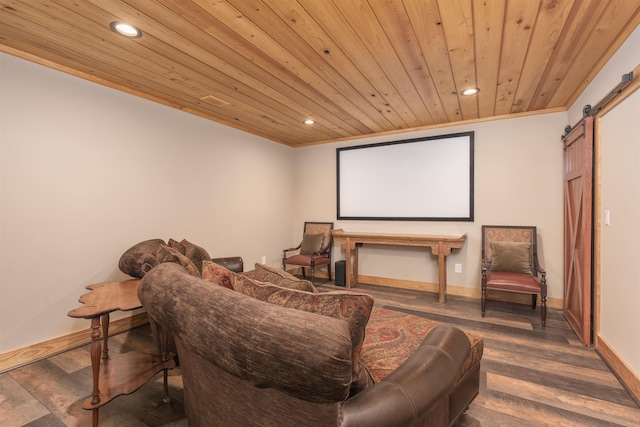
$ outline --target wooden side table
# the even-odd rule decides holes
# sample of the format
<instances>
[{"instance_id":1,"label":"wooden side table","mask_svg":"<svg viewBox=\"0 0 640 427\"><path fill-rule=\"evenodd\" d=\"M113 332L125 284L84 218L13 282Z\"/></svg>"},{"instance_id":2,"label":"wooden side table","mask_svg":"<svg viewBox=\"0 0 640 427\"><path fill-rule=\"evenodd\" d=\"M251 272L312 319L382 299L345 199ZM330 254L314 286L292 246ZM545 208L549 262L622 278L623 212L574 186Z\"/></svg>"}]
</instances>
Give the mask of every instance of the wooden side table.
<instances>
[{"instance_id":1,"label":"wooden side table","mask_svg":"<svg viewBox=\"0 0 640 427\"><path fill-rule=\"evenodd\" d=\"M162 333L161 355L156 355L135 351L110 356L108 348L108 337L110 313L117 310L128 311L142 307L137 294L140 280L136 279L120 282L112 282L93 284L86 287L90 292L82 295L78 300L85 305L68 312L69 317L91 319L91 358L93 377L93 390L91 396L84 401L82 407L93 412L93 427L98 427L99 408L119 395L133 393L152 378L157 372L164 371L164 381L165 403L169 400L168 385L168 370L175 367L174 355L166 352L166 334Z\"/></svg>"}]
</instances>

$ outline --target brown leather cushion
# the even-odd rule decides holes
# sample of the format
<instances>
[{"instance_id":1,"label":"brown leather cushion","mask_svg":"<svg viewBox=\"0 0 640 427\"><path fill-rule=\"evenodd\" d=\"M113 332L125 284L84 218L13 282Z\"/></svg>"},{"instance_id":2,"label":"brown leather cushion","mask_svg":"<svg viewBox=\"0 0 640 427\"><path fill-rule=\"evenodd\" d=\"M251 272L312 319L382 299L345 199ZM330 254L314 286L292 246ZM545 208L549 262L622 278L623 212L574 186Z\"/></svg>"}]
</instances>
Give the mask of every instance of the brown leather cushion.
<instances>
[{"instance_id":1,"label":"brown leather cushion","mask_svg":"<svg viewBox=\"0 0 640 427\"><path fill-rule=\"evenodd\" d=\"M212 258L211 261L236 273L242 273L244 270L244 266L242 257L238 256L229 256L231 257L226 257Z\"/></svg>"},{"instance_id":2,"label":"brown leather cushion","mask_svg":"<svg viewBox=\"0 0 640 427\"><path fill-rule=\"evenodd\" d=\"M527 293L541 293L541 288L540 283L537 278L530 274L496 271L489 271L487 274L487 278L486 282L487 288L509 291Z\"/></svg>"},{"instance_id":3,"label":"brown leather cushion","mask_svg":"<svg viewBox=\"0 0 640 427\"><path fill-rule=\"evenodd\" d=\"M291 257L287 258L286 263L291 265L295 265L304 266L310 267L311 255L299 254L301 255L295 255ZM330 258L328 257L317 256L314 258L315 262L315 266L325 265L330 263Z\"/></svg>"}]
</instances>

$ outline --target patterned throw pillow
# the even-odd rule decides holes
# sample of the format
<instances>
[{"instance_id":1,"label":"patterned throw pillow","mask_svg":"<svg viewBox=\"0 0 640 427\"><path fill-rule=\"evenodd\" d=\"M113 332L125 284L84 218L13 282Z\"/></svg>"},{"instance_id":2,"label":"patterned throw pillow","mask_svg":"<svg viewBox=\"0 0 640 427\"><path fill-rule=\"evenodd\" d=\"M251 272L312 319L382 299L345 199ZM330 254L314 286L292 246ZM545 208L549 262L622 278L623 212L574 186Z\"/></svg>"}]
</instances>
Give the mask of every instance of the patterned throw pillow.
<instances>
[{"instance_id":1,"label":"patterned throw pillow","mask_svg":"<svg viewBox=\"0 0 640 427\"><path fill-rule=\"evenodd\" d=\"M187 271L190 274L197 277L201 277L200 272L190 259L175 249L165 245L160 245L156 252L156 256L160 263L169 262L173 262L182 265Z\"/></svg>"},{"instance_id":2,"label":"patterned throw pillow","mask_svg":"<svg viewBox=\"0 0 640 427\"><path fill-rule=\"evenodd\" d=\"M202 279L209 282L218 284L219 285L233 290L233 279L236 274L230 270L218 264L211 261L204 260L202 263Z\"/></svg>"},{"instance_id":3,"label":"patterned throw pillow","mask_svg":"<svg viewBox=\"0 0 640 427\"><path fill-rule=\"evenodd\" d=\"M284 288L293 289L309 292L316 293L318 292L310 281L300 279L290 274L283 270L277 269L266 265L255 263L255 279L259 281L271 283Z\"/></svg>"},{"instance_id":4,"label":"patterned throw pillow","mask_svg":"<svg viewBox=\"0 0 640 427\"><path fill-rule=\"evenodd\" d=\"M365 330L375 300L370 295L340 291L321 293L314 293L282 288L269 283L265 283L240 275L236 275L233 280L233 287L236 291L254 298L287 308L292 308L344 320L348 323L352 342L352 377L354 381L362 378L359 359L365 337Z\"/></svg>"},{"instance_id":5,"label":"patterned throw pillow","mask_svg":"<svg viewBox=\"0 0 640 427\"><path fill-rule=\"evenodd\" d=\"M210 262L211 258L208 253L205 249L190 242L184 239L179 243L184 246L185 250L184 254L191 260L200 272L202 269L202 261L208 260Z\"/></svg>"},{"instance_id":6,"label":"patterned throw pillow","mask_svg":"<svg viewBox=\"0 0 640 427\"><path fill-rule=\"evenodd\" d=\"M177 250L182 254L184 255L186 251L186 250L185 246L181 243L171 238L167 241L167 246L168 246Z\"/></svg>"}]
</instances>

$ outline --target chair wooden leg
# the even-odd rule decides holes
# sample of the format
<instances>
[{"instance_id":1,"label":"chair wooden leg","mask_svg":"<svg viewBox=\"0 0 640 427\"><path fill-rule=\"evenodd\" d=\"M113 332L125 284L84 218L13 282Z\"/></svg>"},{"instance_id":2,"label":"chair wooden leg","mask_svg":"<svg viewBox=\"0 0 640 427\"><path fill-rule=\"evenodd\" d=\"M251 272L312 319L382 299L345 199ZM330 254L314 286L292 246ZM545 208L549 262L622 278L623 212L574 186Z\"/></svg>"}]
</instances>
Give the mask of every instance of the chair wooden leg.
<instances>
[{"instance_id":1,"label":"chair wooden leg","mask_svg":"<svg viewBox=\"0 0 640 427\"><path fill-rule=\"evenodd\" d=\"M302 267L302 271L303 279L306 279L305 268L306 267Z\"/></svg>"},{"instance_id":2,"label":"chair wooden leg","mask_svg":"<svg viewBox=\"0 0 640 427\"><path fill-rule=\"evenodd\" d=\"M541 307L542 325L545 326L546 326L546 318L547 308L546 299L546 295L541 295Z\"/></svg>"},{"instance_id":3,"label":"chair wooden leg","mask_svg":"<svg viewBox=\"0 0 640 427\"><path fill-rule=\"evenodd\" d=\"M329 262L328 267L328 276L330 282L332 280L331 263L332 262Z\"/></svg>"},{"instance_id":4,"label":"chair wooden leg","mask_svg":"<svg viewBox=\"0 0 640 427\"><path fill-rule=\"evenodd\" d=\"M535 310L537 301L537 294L532 294L532 309Z\"/></svg>"},{"instance_id":5,"label":"chair wooden leg","mask_svg":"<svg viewBox=\"0 0 640 427\"><path fill-rule=\"evenodd\" d=\"M481 309L482 317L485 317L486 299L486 287L482 287L481 305Z\"/></svg>"}]
</instances>

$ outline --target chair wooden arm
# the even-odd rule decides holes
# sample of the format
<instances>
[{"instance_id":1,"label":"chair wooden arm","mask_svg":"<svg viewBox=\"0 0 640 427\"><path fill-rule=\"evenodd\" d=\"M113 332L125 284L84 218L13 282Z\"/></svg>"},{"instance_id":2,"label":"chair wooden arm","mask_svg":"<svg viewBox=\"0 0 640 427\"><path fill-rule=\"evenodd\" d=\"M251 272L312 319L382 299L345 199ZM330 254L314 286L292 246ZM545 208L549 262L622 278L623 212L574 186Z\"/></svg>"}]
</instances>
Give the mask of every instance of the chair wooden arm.
<instances>
[{"instance_id":1,"label":"chair wooden arm","mask_svg":"<svg viewBox=\"0 0 640 427\"><path fill-rule=\"evenodd\" d=\"M286 253L292 251L301 249L302 245L302 241L297 247L288 248L283 250L283 253L286 257Z\"/></svg>"}]
</instances>

